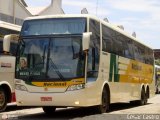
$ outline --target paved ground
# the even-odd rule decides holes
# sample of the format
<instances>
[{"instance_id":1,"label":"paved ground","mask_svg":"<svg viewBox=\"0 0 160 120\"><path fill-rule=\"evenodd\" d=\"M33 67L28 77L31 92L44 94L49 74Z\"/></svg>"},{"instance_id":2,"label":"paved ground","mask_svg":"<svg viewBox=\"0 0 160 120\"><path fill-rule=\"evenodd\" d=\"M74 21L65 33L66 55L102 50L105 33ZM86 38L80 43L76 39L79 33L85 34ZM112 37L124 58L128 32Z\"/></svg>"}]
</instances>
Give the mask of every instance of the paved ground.
<instances>
[{"instance_id":1,"label":"paved ground","mask_svg":"<svg viewBox=\"0 0 160 120\"><path fill-rule=\"evenodd\" d=\"M95 111L92 110L92 108L72 108L62 109L58 109L54 115L50 116L45 115L42 109L40 108L21 107L13 106L14 105L7 107L7 108L6 112L2 112L0 118L2 117L5 118L7 117L12 120L12 119L32 120L40 119L38 120L53 119L69 119L82 120L80 119L87 120L101 120L105 119L110 120L134 120L160 120L160 95L156 95L156 96L150 99L149 100L147 105L143 106L133 106L128 103L120 103L112 104L108 113L102 114L96 114Z\"/></svg>"}]
</instances>

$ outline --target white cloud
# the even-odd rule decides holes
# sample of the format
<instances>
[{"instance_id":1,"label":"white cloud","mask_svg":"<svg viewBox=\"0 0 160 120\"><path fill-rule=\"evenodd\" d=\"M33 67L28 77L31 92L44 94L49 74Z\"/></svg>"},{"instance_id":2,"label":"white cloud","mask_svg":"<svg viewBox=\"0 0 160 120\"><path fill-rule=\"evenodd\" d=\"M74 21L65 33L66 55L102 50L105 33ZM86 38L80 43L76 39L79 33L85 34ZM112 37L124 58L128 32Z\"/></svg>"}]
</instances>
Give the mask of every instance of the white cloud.
<instances>
[{"instance_id":1,"label":"white cloud","mask_svg":"<svg viewBox=\"0 0 160 120\"><path fill-rule=\"evenodd\" d=\"M151 0L153 1L149 0L106 0L105 2L109 4L110 4L111 7L115 9L123 10L134 12L140 13L138 12L143 12L150 15L150 19L156 20L160 20L160 15L159 13L160 9L159 5L160 6L159 0Z\"/></svg>"},{"instance_id":2,"label":"white cloud","mask_svg":"<svg viewBox=\"0 0 160 120\"><path fill-rule=\"evenodd\" d=\"M152 11L153 10L149 8L156 8L152 6L156 5L155 4L155 0L153 5L153 2L150 0L106 0L107 3L111 3L109 4L114 8L124 10L133 11L144 12L148 11ZM157 2L159 2L158 0Z\"/></svg>"}]
</instances>

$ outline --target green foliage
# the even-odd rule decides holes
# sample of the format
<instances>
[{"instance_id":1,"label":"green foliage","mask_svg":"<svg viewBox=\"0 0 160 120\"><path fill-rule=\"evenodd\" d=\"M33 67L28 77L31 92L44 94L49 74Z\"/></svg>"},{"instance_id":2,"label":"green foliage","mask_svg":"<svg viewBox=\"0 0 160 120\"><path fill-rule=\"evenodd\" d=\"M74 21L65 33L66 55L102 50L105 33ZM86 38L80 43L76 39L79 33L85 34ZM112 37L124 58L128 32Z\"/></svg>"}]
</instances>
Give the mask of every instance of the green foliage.
<instances>
[{"instance_id":1,"label":"green foliage","mask_svg":"<svg viewBox=\"0 0 160 120\"><path fill-rule=\"evenodd\" d=\"M156 59L158 60L155 60L155 64L158 65L160 65L160 59Z\"/></svg>"}]
</instances>

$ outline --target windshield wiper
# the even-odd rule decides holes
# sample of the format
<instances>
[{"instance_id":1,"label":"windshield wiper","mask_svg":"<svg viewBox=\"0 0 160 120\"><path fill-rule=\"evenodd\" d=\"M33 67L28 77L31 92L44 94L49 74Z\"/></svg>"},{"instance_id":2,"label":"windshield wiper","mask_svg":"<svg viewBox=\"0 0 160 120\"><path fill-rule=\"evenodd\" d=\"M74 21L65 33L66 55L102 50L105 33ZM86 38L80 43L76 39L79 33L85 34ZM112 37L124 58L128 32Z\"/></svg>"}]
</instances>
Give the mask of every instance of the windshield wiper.
<instances>
[{"instance_id":1,"label":"windshield wiper","mask_svg":"<svg viewBox=\"0 0 160 120\"><path fill-rule=\"evenodd\" d=\"M43 52L43 57L42 55L43 60L43 64L44 64L45 58L46 47L45 45Z\"/></svg>"},{"instance_id":2,"label":"windshield wiper","mask_svg":"<svg viewBox=\"0 0 160 120\"><path fill-rule=\"evenodd\" d=\"M53 68L61 80L65 80L65 78L64 77L58 69L58 68L52 60L50 57L49 59L51 63L51 66L49 67L54 67ZM51 68L49 68L49 69L50 69Z\"/></svg>"},{"instance_id":3,"label":"windshield wiper","mask_svg":"<svg viewBox=\"0 0 160 120\"><path fill-rule=\"evenodd\" d=\"M20 44L18 47L17 51L19 55L22 55L24 51L25 47L25 43L23 39L21 39ZM18 51L19 48L19 53Z\"/></svg>"}]
</instances>

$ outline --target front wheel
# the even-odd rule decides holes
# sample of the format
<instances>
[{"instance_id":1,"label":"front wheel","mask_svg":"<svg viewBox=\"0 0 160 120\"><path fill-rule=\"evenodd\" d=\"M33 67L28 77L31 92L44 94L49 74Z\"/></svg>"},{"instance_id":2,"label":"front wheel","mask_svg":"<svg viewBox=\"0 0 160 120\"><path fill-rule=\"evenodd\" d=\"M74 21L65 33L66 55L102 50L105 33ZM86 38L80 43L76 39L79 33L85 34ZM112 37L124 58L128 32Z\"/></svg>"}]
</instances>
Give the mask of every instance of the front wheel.
<instances>
[{"instance_id":1,"label":"front wheel","mask_svg":"<svg viewBox=\"0 0 160 120\"><path fill-rule=\"evenodd\" d=\"M7 106L7 96L3 88L0 88L0 112L5 110Z\"/></svg>"},{"instance_id":2,"label":"front wheel","mask_svg":"<svg viewBox=\"0 0 160 120\"><path fill-rule=\"evenodd\" d=\"M108 111L109 109L110 102L109 93L106 88L104 88L102 93L101 104L102 105L97 106L97 112L100 113L104 113Z\"/></svg>"},{"instance_id":3,"label":"front wheel","mask_svg":"<svg viewBox=\"0 0 160 120\"><path fill-rule=\"evenodd\" d=\"M48 115L51 115L55 113L56 107L52 106L46 106L42 107L44 112Z\"/></svg>"}]
</instances>

